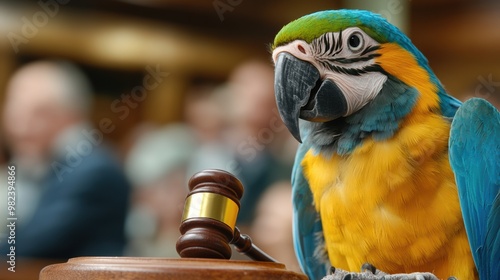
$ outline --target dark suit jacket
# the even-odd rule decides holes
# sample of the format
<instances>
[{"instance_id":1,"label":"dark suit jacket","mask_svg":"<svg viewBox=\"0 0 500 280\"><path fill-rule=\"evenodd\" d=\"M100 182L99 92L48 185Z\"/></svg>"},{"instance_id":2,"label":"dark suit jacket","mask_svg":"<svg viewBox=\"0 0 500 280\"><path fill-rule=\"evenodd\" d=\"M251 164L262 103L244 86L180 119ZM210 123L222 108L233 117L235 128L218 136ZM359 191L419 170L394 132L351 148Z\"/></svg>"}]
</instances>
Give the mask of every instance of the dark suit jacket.
<instances>
[{"instance_id":1,"label":"dark suit jacket","mask_svg":"<svg viewBox=\"0 0 500 280\"><path fill-rule=\"evenodd\" d=\"M64 157L54 161L47 177L42 184L43 192L35 213L28 223L16 230L16 257L63 259L78 256L113 256L122 255L125 243L124 226L128 205L130 186L118 163L108 149L102 146L94 146L91 155L83 156L79 164L73 163L71 167ZM53 166L56 162L69 168L63 173L59 169L59 179ZM5 253L7 243L2 244Z\"/></svg>"}]
</instances>

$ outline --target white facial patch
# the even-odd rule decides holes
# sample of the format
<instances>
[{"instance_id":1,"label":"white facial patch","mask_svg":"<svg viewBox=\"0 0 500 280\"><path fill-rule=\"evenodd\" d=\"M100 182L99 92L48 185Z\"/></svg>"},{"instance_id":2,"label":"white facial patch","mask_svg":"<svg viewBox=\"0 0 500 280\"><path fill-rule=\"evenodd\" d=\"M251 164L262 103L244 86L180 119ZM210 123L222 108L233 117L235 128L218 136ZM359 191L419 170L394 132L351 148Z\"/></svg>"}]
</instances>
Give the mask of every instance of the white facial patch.
<instances>
[{"instance_id":1,"label":"white facial patch","mask_svg":"<svg viewBox=\"0 0 500 280\"><path fill-rule=\"evenodd\" d=\"M347 116L357 111L369 102L375 98L382 88L387 78L387 76L379 72L370 72L359 76L335 73L327 73L326 78L331 80L342 90L347 102L347 113L343 116Z\"/></svg>"}]
</instances>

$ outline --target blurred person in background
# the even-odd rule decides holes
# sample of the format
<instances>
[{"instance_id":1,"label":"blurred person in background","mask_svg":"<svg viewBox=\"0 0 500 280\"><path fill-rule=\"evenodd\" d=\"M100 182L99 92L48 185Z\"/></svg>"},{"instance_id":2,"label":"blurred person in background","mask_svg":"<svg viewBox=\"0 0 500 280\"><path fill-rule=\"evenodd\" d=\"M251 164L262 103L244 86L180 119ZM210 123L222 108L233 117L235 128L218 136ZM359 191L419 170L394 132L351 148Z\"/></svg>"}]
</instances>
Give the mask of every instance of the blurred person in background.
<instances>
[{"instance_id":1,"label":"blurred person in background","mask_svg":"<svg viewBox=\"0 0 500 280\"><path fill-rule=\"evenodd\" d=\"M191 129L198 144L188 167L188 177L204 169L222 169L233 173L236 171L231 164L234 160L234 155L233 151L228 144L227 133L230 117L228 108L231 104L231 100L227 96L228 93L225 86L199 85L195 85L187 92L185 105L184 116L185 122Z\"/></svg>"},{"instance_id":2,"label":"blurred person in background","mask_svg":"<svg viewBox=\"0 0 500 280\"><path fill-rule=\"evenodd\" d=\"M238 223L249 225L253 220L257 203L268 187L274 183L283 180L289 180L295 152L297 146L283 125L276 107L274 95L274 71L270 63L254 60L243 63L234 70L230 76L228 84L228 98L232 101L227 107L230 112L231 126L229 134L231 137L230 142L235 152L235 162L236 175L244 185L245 189L238 218Z\"/></svg>"},{"instance_id":3,"label":"blurred person in background","mask_svg":"<svg viewBox=\"0 0 500 280\"><path fill-rule=\"evenodd\" d=\"M251 226L250 233L253 240L262 250L281 262L286 265L287 269L299 272L301 271L295 255L293 244L292 227L292 216L293 212L291 196L292 194L290 181L280 181L270 186L264 193L257 206L254 221Z\"/></svg>"},{"instance_id":4,"label":"blurred person in background","mask_svg":"<svg viewBox=\"0 0 500 280\"><path fill-rule=\"evenodd\" d=\"M126 161L126 172L134 187L131 210L127 219L126 233L129 241L126 255L156 257L178 257L175 247L176 241L180 235L179 228L184 205L184 201L188 190L186 169L195 151L197 143L191 129L183 124L171 124L155 130L145 132L140 136L128 155Z\"/></svg>"},{"instance_id":5,"label":"blurred person in background","mask_svg":"<svg viewBox=\"0 0 500 280\"><path fill-rule=\"evenodd\" d=\"M112 130L113 124L104 120L100 122L99 129L91 127L88 120L92 101L90 85L86 78L75 66L67 62L39 61L24 66L15 73L8 84L3 119L6 142L12 154L12 162L16 165L18 179L16 184L18 224L16 228L16 257L55 259L65 259L77 256L89 256L122 255L125 244L124 227L129 195L129 184L114 154L104 143L104 135ZM3 253L8 252L9 245L2 239L0 244ZM22 209L33 206L31 213L22 213ZM34 192L26 193L27 185ZM22 178L30 184L24 185Z\"/></svg>"}]
</instances>

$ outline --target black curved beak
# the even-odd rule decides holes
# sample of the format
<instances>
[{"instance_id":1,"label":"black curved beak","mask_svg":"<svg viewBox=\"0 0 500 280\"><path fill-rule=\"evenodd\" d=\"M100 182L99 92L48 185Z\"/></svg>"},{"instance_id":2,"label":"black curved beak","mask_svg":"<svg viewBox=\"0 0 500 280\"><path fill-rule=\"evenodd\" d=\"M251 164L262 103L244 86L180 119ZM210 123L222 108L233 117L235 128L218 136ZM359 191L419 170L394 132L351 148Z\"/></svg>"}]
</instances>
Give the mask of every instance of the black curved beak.
<instances>
[{"instance_id":1,"label":"black curved beak","mask_svg":"<svg viewBox=\"0 0 500 280\"><path fill-rule=\"evenodd\" d=\"M322 81L318 70L311 63L301 60L286 52L278 54L275 66L275 95L279 112L283 121L293 136L301 143L299 123L299 118L316 122L324 122L333 120L347 113L347 103L344 95L335 83L328 79Z\"/></svg>"}]
</instances>

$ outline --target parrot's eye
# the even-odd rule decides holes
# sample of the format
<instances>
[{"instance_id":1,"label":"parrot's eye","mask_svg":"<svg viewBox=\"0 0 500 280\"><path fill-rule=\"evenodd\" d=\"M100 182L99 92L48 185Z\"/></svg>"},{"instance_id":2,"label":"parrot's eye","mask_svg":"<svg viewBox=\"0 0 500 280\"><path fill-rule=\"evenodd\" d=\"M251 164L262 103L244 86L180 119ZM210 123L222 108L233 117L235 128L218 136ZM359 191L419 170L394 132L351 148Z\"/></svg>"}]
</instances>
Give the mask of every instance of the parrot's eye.
<instances>
[{"instance_id":1,"label":"parrot's eye","mask_svg":"<svg viewBox=\"0 0 500 280\"><path fill-rule=\"evenodd\" d=\"M360 51L363 48L364 44L363 37L361 36L363 35L358 32L356 32L351 35L348 40L348 46L351 51L356 52Z\"/></svg>"}]
</instances>

